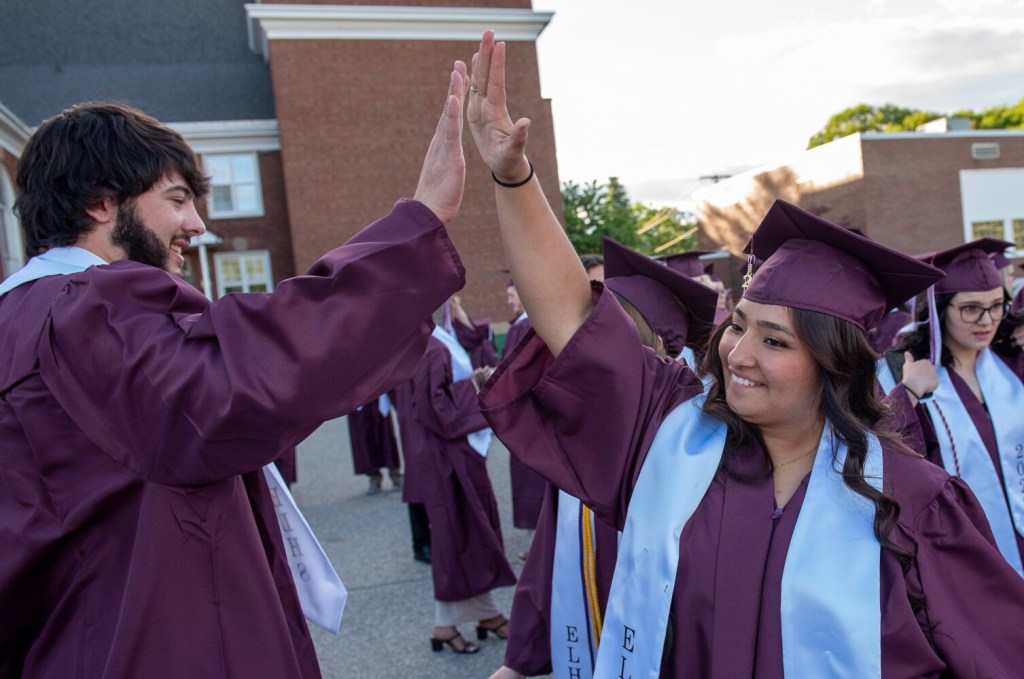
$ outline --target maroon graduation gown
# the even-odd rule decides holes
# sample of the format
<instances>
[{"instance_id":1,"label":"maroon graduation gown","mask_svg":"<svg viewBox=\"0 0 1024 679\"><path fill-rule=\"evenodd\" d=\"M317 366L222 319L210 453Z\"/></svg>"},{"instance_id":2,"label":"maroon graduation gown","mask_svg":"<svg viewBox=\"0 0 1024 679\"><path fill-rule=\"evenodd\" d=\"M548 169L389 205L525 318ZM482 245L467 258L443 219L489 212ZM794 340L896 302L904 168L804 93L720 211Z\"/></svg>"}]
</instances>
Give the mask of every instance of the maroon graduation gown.
<instances>
[{"instance_id":1,"label":"maroon graduation gown","mask_svg":"<svg viewBox=\"0 0 1024 679\"><path fill-rule=\"evenodd\" d=\"M371 475L378 474L382 468L395 469L402 467L397 441L391 418L380 414L377 401L373 400L359 410L350 413L347 417L347 421L352 453L354 472L358 475Z\"/></svg>"},{"instance_id":2,"label":"maroon graduation gown","mask_svg":"<svg viewBox=\"0 0 1024 679\"><path fill-rule=\"evenodd\" d=\"M473 326L469 327L458 321L452 321L458 343L466 350L470 357L472 368L477 369L483 367L495 367L499 362L496 349L492 339L492 333L489 319L483 319L479 321L473 321Z\"/></svg>"},{"instance_id":3,"label":"maroon graduation gown","mask_svg":"<svg viewBox=\"0 0 1024 679\"><path fill-rule=\"evenodd\" d=\"M547 485L545 479L520 461L516 455L510 455L509 460L510 481L513 512L513 524L516 528L530 530L536 528ZM503 354L507 357L533 327L527 317L511 324L506 337Z\"/></svg>"},{"instance_id":4,"label":"maroon graduation gown","mask_svg":"<svg viewBox=\"0 0 1024 679\"><path fill-rule=\"evenodd\" d=\"M950 380L975 426L986 448L1005 493L1005 481L993 424L986 408L977 398L963 379L954 370L949 370ZM897 385L892 394L893 398L907 410L916 414L919 435L923 438L927 459L940 467L944 467L939 440L929 412L926 406L920 403L911 410L909 398L904 389ZM999 360L1003 360L1020 379L1024 380L1024 356L1019 351L1009 357L994 351ZM1015 530L1014 535L1022 560L1024 560L1024 538ZM1022 417L1024 417L1024 404L1022 404Z\"/></svg>"},{"instance_id":5,"label":"maroon graduation gown","mask_svg":"<svg viewBox=\"0 0 1024 679\"><path fill-rule=\"evenodd\" d=\"M504 554L498 509L484 458L469 445L466 436L487 426L478 406L475 389L470 379L453 382L450 353L440 341L432 338L415 372L408 398L399 395L399 403L411 402L412 419L402 422L409 474L419 478L413 492L426 507L431 527L431 557L435 596L438 601L461 601L500 587L514 585L515 577Z\"/></svg>"},{"instance_id":6,"label":"maroon graduation gown","mask_svg":"<svg viewBox=\"0 0 1024 679\"><path fill-rule=\"evenodd\" d=\"M271 498L260 468L306 437L323 421L339 416L412 373L430 335L429 314L464 283L464 270L441 222L421 203L403 201L387 216L318 260L307 275L281 282L274 294L232 294L212 303L184 282L158 269L128 261L34 281L0 297L0 344L6 359L0 366L0 440L4 441L0 477L0 677L214 677L264 678L320 677L316 655L292 582ZM356 327L375 327L374 342L339 342Z\"/></svg>"},{"instance_id":7,"label":"maroon graduation gown","mask_svg":"<svg viewBox=\"0 0 1024 679\"><path fill-rule=\"evenodd\" d=\"M533 676L551 673L550 617L559 492L548 483L537 527L530 549L530 555L523 567L514 593L510 617L509 636L505 654L504 665L524 675ZM596 547L595 573L600 612L603 617L617 557L618 533L616 529L601 520L594 520L594 536Z\"/></svg>"},{"instance_id":8,"label":"maroon graduation gown","mask_svg":"<svg viewBox=\"0 0 1024 679\"><path fill-rule=\"evenodd\" d=\"M641 465L660 423L675 406L701 390L689 369L643 348L634 326L610 296L601 294L593 312L555 361L537 336L530 334L480 394L485 415L510 450L555 484L582 499L606 520L621 528ZM919 457L902 453L883 443L885 488L902 509L890 538L917 556L914 568L907 575L888 551L881 552L881 654L883 677L1014 677L1024 665L1024 650L1017 621L1024 620L1024 583L997 551L979 504L965 485ZM683 532L663 672L666 677L778 677L783 675L780 604L782 571L807 480L776 519L772 478L749 482L719 472ZM724 453L744 472L759 465L764 453L756 446L744 451L731 444ZM908 598L908 588L928 597L927 611L915 615Z\"/></svg>"}]
</instances>

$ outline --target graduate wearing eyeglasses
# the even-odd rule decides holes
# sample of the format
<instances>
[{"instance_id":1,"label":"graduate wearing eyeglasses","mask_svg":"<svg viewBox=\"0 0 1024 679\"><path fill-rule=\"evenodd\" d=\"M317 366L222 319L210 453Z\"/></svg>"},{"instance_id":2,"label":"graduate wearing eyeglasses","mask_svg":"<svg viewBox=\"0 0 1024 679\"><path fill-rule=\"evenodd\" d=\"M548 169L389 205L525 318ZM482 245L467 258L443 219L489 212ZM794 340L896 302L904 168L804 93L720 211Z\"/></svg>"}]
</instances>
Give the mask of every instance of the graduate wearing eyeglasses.
<instances>
[{"instance_id":1,"label":"graduate wearing eyeglasses","mask_svg":"<svg viewBox=\"0 0 1024 679\"><path fill-rule=\"evenodd\" d=\"M992 345L998 328L1011 306L992 255L1001 253L1013 244L988 237L931 255L928 261L946 273L929 294L929 305L919 305L918 326L902 345L909 352L900 384L893 393L915 405L929 459L969 484L984 508L1001 553L1020 575L1024 576L1024 394L1024 358L1019 351L1006 351L1024 340L1024 328L1016 329L1009 348Z\"/></svg>"}]
</instances>

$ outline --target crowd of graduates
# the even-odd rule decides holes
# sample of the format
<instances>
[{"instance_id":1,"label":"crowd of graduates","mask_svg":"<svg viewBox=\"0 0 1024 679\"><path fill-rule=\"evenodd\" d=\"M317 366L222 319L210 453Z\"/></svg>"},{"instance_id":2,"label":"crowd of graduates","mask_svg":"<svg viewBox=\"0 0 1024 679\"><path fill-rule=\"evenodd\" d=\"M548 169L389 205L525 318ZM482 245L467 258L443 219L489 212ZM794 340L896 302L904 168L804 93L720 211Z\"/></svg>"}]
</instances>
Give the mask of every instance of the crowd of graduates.
<instances>
[{"instance_id":1,"label":"crowd of graduates","mask_svg":"<svg viewBox=\"0 0 1024 679\"><path fill-rule=\"evenodd\" d=\"M39 127L20 160L18 207L34 259L0 287L0 341L11 359L3 370L0 417L5 463L0 469L0 677L319 677L319 667L305 620L317 603L261 470L328 419L347 414L356 470L379 493L387 476L409 505L414 557L431 565L435 614L428 641L435 652L474 653L492 635L508 644L499 679L552 673L557 677L1019 677L1024 664L1024 304L1013 288L1008 242L986 239L919 256L901 253L780 199L750 237L743 287L734 306L694 253L656 260L608 239L601 253L576 254L543 194L527 153L529 119L511 120L505 103L505 46L486 31L469 69L459 61L413 198L269 294L234 294L211 303L176 277L188 239L205 230L194 206L209 188L182 138L139 111L119 106L78 106ZM488 321L473 321L457 297L466 273L446 229L459 210L465 178L463 125L491 172L510 278L507 293L513 316L500 359ZM511 452L514 526L535 531L518 582L505 551L486 458L496 436ZM493 589L516 585L508 616L495 605ZM375 328L372 339L345 332L352 327Z\"/></svg>"}]
</instances>

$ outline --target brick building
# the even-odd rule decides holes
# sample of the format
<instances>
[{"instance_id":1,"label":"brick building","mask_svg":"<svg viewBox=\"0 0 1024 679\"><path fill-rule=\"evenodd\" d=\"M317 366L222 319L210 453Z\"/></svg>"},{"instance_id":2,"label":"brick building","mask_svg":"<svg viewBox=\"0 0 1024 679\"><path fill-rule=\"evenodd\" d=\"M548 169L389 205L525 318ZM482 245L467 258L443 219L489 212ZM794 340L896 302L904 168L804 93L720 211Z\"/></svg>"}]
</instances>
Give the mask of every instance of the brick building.
<instances>
[{"instance_id":1,"label":"brick building","mask_svg":"<svg viewBox=\"0 0 1024 679\"><path fill-rule=\"evenodd\" d=\"M556 214L562 214L550 103L541 97L535 42L552 14L532 11L531 0L464 0L457 8L442 0L376 0L372 2L246 4L238 0L108 0L102 3L67 3L60 0L16 0L7 4L0 32L0 210L4 277L24 263L16 219L11 210L15 162L32 128L69 105L85 100L118 100L140 107L181 132L197 152L214 181L211 196L201 211L209 232L189 251L186 277L212 299L236 290L269 290L280 280L304 271L320 255L388 211L396 198L413 194L423 156L439 113L453 60L469 60L484 29L491 28L509 44L508 88L515 93L513 117L531 117L531 159ZM504 320L505 261L497 231L492 180L467 135L468 176L463 208L450 230L468 268L468 284L462 295L470 314Z\"/></svg>"},{"instance_id":2,"label":"brick building","mask_svg":"<svg viewBox=\"0 0 1024 679\"><path fill-rule=\"evenodd\" d=\"M792 202L839 225L857 228L873 239L911 255L947 248L987 235L1013 241L1024 256L1024 130L958 130L939 123L913 133L855 134L806 151L791 162L761 167L703 188L695 195L703 249L724 249L737 256L776 197ZM719 273L732 285L738 284L740 259L732 259L733 266L723 266Z\"/></svg>"}]
</instances>

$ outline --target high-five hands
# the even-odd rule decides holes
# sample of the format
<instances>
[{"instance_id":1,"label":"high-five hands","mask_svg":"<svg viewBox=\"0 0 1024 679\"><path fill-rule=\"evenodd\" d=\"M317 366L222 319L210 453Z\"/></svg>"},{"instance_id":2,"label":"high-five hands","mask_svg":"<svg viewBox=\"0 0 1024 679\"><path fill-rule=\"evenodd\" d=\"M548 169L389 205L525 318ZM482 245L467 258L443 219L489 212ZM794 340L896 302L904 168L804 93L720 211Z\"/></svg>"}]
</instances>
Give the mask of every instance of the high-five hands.
<instances>
[{"instance_id":1,"label":"high-five hands","mask_svg":"<svg viewBox=\"0 0 1024 679\"><path fill-rule=\"evenodd\" d=\"M522 118L513 123L509 115L506 104L505 75L505 42L494 43L494 31L486 31L483 35L478 52L473 56L466 116L473 138L483 159L498 180L507 183L518 183L529 176L530 167L525 154L530 119Z\"/></svg>"}]
</instances>

